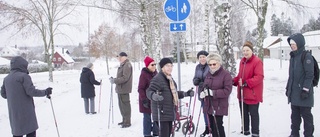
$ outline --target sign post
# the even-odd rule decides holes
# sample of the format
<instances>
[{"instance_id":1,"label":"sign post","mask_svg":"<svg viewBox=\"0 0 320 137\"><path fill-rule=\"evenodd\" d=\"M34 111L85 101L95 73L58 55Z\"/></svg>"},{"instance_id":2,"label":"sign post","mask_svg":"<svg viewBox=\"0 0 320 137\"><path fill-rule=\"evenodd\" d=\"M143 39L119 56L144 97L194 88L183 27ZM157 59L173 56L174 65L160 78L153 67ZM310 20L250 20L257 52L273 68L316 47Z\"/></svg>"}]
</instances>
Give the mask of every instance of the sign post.
<instances>
[{"instance_id":1,"label":"sign post","mask_svg":"<svg viewBox=\"0 0 320 137\"><path fill-rule=\"evenodd\" d=\"M173 22L170 23L169 28L170 32L185 32L186 30L186 23L181 21L186 19L189 15L191 10L190 4L188 0L166 0L163 8L165 14L169 19L173 21ZM180 35L181 34L177 33L177 53L178 71L178 91L181 91L181 85L180 58L180 50L179 39ZM179 106L181 106L181 101L179 101ZM179 110L181 113L181 107L178 108L180 108Z\"/></svg>"}]
</instances>

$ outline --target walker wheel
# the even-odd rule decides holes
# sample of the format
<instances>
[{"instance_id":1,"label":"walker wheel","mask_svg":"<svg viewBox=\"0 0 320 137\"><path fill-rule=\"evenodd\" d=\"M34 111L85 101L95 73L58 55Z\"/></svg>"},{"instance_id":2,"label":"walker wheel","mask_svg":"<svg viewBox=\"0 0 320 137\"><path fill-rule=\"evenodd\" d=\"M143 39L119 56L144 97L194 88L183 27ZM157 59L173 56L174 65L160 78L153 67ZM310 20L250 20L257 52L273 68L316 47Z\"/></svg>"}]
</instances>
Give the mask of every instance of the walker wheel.
<instances>
[{"instance_id":1,"label":"walker wheel","mask_svg":"<svg viewBox=\"0 0 320 137\"><path fill-rule=\"evenodd\" d=\"M195 126L193 122L192 121L190 126L189 122L190 124L190 121L186 121L182 126L182 132L185 136L189 131L191 135L192 133L193 135L194 130L194 126Z\"/></svg>"}]
</instances>

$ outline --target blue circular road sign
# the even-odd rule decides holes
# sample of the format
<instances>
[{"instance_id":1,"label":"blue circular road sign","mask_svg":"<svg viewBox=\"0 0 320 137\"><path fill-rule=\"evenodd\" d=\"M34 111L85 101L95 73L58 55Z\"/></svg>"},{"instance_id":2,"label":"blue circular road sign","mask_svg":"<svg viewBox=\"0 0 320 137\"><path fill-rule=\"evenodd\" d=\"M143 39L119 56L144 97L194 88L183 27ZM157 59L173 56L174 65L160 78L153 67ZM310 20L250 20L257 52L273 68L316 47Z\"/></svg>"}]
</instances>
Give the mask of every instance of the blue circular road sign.
<instances>
[{"instance_id":1,"label":"blue circular road sign","mask_svg":"<svg viewBox=\"0 0 320 137\"><path fill-rule=\"evenodd\" d=\"M164 12L166 16L170 19L174 21L181 21L186 19L189 15L191 10L190 6L190 2L189 4L188 0L166 0L165 4L164 5Z\"/></svg>"}]
</instances>

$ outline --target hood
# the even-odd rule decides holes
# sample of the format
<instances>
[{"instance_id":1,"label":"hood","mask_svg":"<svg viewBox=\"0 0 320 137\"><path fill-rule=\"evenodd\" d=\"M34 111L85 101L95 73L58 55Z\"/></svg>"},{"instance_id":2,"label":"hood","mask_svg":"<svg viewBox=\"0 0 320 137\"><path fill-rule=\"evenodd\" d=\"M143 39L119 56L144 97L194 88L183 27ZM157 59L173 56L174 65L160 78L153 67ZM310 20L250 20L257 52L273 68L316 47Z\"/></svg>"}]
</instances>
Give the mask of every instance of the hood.
<instances>
[{"instance_id":1,"label":"hood","mask_svg":"<svg viewBox=\"0 0 320 137\"><path fill-rule=\"evenodd\" d=\"M11 70L15 70L29 74L27 73L29 73L27 69L28 67L28 63L25 59L20 56L15 56L17 57L12 58L10 63L11 69Z\"/></svg>"},{"instance_id":2,"label":"hood","mask_svg":"<svg viewBox=\"0 0 320 137\"><path fill-rule=\"evenodd\" d=\"M83 67L82 72L83 73L85 73L90 71L92 70L86 67Z\"/></svg>"},{"instance_id":3,"label":"hood","mask_svg":"<svg viewBox=\"0 0 320 137\"><path fill-rule=\"evenodd\" d=\"M292 34L289 38L288 36L287 41L290 47L290 41L291 39L295 41L297 45L299 51L300 50L305 50L305 41L304 36L300 33L294 33L296 34Z\"/></svg>"}]
</instances>

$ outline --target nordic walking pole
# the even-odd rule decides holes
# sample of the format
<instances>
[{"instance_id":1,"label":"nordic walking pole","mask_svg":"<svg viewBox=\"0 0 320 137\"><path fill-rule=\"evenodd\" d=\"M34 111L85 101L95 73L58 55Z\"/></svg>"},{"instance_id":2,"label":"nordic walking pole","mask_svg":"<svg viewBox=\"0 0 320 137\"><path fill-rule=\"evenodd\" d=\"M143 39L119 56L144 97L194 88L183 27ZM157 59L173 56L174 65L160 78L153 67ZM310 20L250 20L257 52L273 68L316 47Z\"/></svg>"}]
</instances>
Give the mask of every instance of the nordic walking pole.
<instances>
[{"instance_id":1,"label":"nordic walking pole","mask_svg":"<svg viewBox=\"0 0 320 137\"><path fill-rule=\"evenodd\" d=\"M100 113L100 106L101 102L100 104L101 100L101 94L102 84L102 80L100 80L100 86L99 99L99 104L98 113Z\"/></svg>"},{"instance_id":2,"label":"nordic walking pole","mask_svg":"<svg viewBox=\"0 0 320 137\"><path fill-rule=\"evenodd\" d=\"M54 119L57 132L58 136L59 137L60 137L59 130L58 129L57 120L56 119L54 110L53 105L51 98L50 94L49 96L48 94L47 97L50 101L53 114Z\"/></svg>"},{"instance_id":3,"label":"nordic walking pole","mask_svg":"<svg viewBox=\"0 0 320 137\"><path fill-rule=\"evenodd\" d=\"M202 109L202 107L200 107L200 109L197 122L196 128L195 132L194 137L196 137L199 123L201 113Z\"/></svg>"},{"instance_id":4,"label":"nordic walking pole","mask_svg":"<svg viewBox=\"0 0 320 137\"><path fill-rule=\"evenodd\" d=\"M211 98L209 96L208 100L209 98L209 102L213 112L212 113L214 119L214 123L216 128L218 137L220 137L219 128L217 124L215 113L214 107L213 106L213 102ZM208 94L209 92L210 94L209 89L206 89L208 90Z\"/></svg>"},{"instance_id":5,"label":"nordic walking pole","mask_svg":"<svg viewBox=\"0 0 320 137\"><path fill-rule=\"evenodd\" d=\"M161 126L160 119L161 121L160 116L160 108L159 101L157 101L157 105L158 117L158 121L159 131L159 135L158 133L159 137L163 137L161 135ZM159 95L159 91L158 91L155 93Z\"/></svg>"},{"instance_id":6,"label":"nordic walking pole","mask_svg":"<svg viewBox=\"0 0 320 137\"><path fill-rule=\"evenodd\" d=\"M230 111L230 96L228 99L228 137L230 137L230 114L231 116Z\"/></svg>"},{"instance_id":7,"label":"nordic walking pole","mask_svg":"<svg viewBox=\"0 0 320 137\"><path fill-rule=\"evenodd\" d=\"M244 130L244 105L243 107L244 103L243 91L243 87L242 84L240 88L241 96L241 111L242 115L241 113L242 117L241 116L242 120L241 118L242 125L242 131L243 135L245 131Z\"/></svg>"},{"instance_id":8,"label":"nordic walking pole","mask_svg":"<svg viewBox=\"0 0 320 137\"><path fill-rule=\"evenodd\" d=\"M111 85L111 97L112 111L112 124L114 124L114 117L113 104L113 85Z\"/></svg>"},{"instance_id":9,"label":"nordic walking pole","mask_svg":"<svg viewBox=\"0 0 320 137\"><path fill-rule=\"evenodd\" d=\"M111 82L111 87L110 98L109 109L109 113L108 126L108 130L110 127L110 119L111 113L110 115L111 111L111 106L112 108L112 124L113 122L113 103L111 102L113 102L112 98L114 98L112 96L113 92L112 94L113 90L112 92L113 85Z\"/></svg>"},{"instance_id":10,"label":"nordic walking pole","mask_svg":"<svg viewBox=\"0 0 320 137\"><path fill-rule=\"evenodd\" d=\"M189 101L188 112L187 117L187 121L188 127L187 125L186 129L187 127L185 137L186 137L186 136L188 133L190 129L191 125L191 121L189 120L189 116L190 118L192 117L188 115L190 114L190 109L192 97L190 97ZM193 88L192 87L192 89L193 89ZM190 133L189 134L190 136Z\"/></svg>"}]
</instances>

